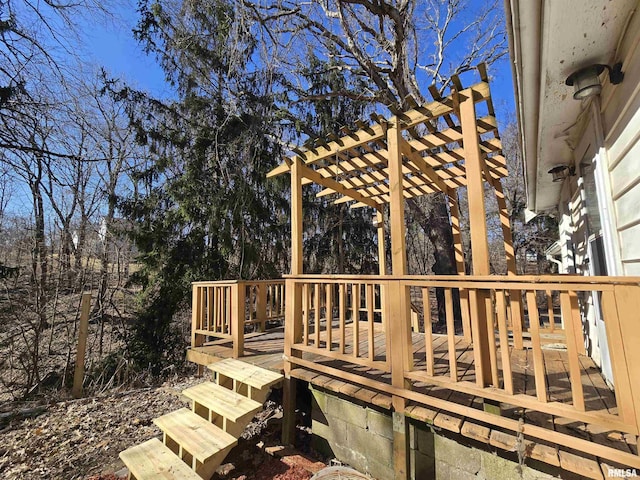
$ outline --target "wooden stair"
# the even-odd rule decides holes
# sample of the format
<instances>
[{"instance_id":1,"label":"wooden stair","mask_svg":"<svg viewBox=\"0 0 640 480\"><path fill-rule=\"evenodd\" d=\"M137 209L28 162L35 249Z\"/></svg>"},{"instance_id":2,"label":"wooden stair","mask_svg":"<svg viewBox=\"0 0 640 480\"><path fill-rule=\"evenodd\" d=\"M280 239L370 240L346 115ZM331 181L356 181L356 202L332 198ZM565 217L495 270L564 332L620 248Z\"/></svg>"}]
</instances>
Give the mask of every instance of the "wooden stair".
<instances>
[{"instance_id":1,"label":"wooden stair","mask_svg":"<svg viewBox=\"0 0 640 480\"><path fill-rule=\"evenodd\" d=\"M216 383L206 382L184 390L183 394L192 401L192 410L183 408L155 419L154 423L163 431L163 442L153 439L121 452L120 457L128 468L130 480L209 479L233 447L249 422L262 407L272 387L282 381L282 375L233 359L227 359L208 366L214 373Z\"/></svg>"}]
</instances>

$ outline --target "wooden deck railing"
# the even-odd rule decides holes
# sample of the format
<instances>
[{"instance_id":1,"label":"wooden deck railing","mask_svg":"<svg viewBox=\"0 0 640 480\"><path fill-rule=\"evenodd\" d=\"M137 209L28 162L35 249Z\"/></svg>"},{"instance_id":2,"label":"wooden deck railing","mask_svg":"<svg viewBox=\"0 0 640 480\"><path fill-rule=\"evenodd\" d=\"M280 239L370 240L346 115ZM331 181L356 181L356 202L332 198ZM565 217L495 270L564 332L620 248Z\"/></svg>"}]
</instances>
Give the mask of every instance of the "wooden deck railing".
<instances>
[{"instance_id":1,"label":"wooden deck railing","mask_svg":"<svg viewBox=\"0 0 640 480\"><path fill-rule=\"evenodd\" d=\"M261 331L265 330L268 322L284 319L284 280L263 280L261 281L217 281L193 282L192 287L192 347L202 346L208 337L213 337L232 340L235 358L243 355L245 330L251 326Z\"/></svg>"},{"instance_id":2,"label":"wooden deck railing","mask_svg":"<svg viewBox=\"0 0 640 480\"><path fill-rule=\"evenodd\" d=\"M448 411L532 436L561 443L568 440L555 432L532 425L520 426L517 420L492 414L481 409L431 396L425 386L448 390L634 435L640 431L640 278L563 276L519 277L465 277L319 276L303 275L286 277L287 299L285 354L287 371L297 365L358 383L402 399ZM604 321L612 366L616 405L605 408L592 398L598 395L581 366L586 351L580 309L587 303L600 308ZM566 345L569 384L559 393L551 389L545 368L543 344L553 329L554 341ZM629 464L630 453L619 453L610 448L577 439L571 445L588 453ZM525 368L533 370L534 385L520 385L522 375L514 374L512 351L526 348L532 361ZM445 322L436 323L435 288L443 288L446 301ZM346 368L350 364L389 374L390 381L382 381L385 375L368 376L362 368ZM327 361L310 360L303 358L308 352ZM461 352L471 349L472 356L462 362ZM425 345L415 345L417 337ZM632 462L640 465L640 456Z\"/></svg>"}]
</instances>

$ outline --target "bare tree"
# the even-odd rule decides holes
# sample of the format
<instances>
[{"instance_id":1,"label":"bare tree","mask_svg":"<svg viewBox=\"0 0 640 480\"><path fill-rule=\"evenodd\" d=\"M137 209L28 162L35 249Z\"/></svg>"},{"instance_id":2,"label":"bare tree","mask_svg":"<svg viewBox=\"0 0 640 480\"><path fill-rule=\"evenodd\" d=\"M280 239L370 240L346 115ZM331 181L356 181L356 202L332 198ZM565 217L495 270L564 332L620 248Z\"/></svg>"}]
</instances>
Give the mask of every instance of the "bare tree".
<instances>
[{"instance_id":1,"label":"bare tree","mask_svg":"<svg viewBox=\"0 0 640 480\"><path fill-rule=\"evenodd\" d=\"M457 76L473 69L480 62L491 64L507 55L507 42L499 1L491 0L482 4L460 0L325 0L301 3L291 0L264 2L242 0L242 4L249 17L259 24L265 59L276 72L280 72L295 89L298 96L292 103L292 109L298 103L317 99L317 95L307 95L304 83L291 75L305 64L306 53L310 47L316 55L326 58L340 57L342 74L359 77L366 82L367 88L334 90L321 94L325 98L340 96L370 101L373 106L383 104L393 112L410 108L415 102L424 103L427 99L427 86L437 98L450 87ZM437 274L456 274L456 268L448 208L443 193L426 198L411 199L407 202L411 217L433 247L420 249L433 260L432 270ZM440 318L444 318L443 292L439 292Z\"/></svg>"}]
</instances>

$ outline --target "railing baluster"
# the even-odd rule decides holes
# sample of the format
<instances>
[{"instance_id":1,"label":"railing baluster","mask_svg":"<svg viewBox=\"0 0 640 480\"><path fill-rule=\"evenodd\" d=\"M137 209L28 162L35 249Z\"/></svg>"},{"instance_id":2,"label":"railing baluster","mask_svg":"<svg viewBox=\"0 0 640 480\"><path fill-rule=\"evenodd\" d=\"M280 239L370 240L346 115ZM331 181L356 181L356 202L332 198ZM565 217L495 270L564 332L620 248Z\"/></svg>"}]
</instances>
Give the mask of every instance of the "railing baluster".
<instances>
[{"instance_id":1,"label":"railing baluster","mask_svg":"<svg viewBox=\"0 0 640 480\"><path fill-rule=\"evenodd\" d=\"M429 292L429 287L423 287L422 290L423 314L424 321L425 341L425 354L426 370L427 374L433 376L434 374L434 359L433 342L432 325L431 308Z\"/></svg>"},{"instance_id":2,"label":"railing baluster","mask_svg":"<svg viewBox=\"0 0 640 480\"><path fill-rule=\"evenodd\" d=\"M366 293L365 300L367 312L368 330L368 356L371 361L373 361L375 357L375 351L374 324L374 307L373 284L369 283L366 286Z\"/></svg>"},{"instance_id":3,"label":"railing baluster","mask_svg":"<svg viewBox=\"0 0 640 480\"><path fill-rule=\"evenodd\" d=\"M527 308L529 319L529 330L531 337L534 361L534 373L537 399L542 402L547 402L547 396L545 378L545 368L543 354L541 347L540 330L539 316L536 296L536 292L531 290L526 292Z\"/></svg>"},{"instance_id":4,"label":"railing baluster","mask_svg":"<svg viewBox=\"0 0 640 480\"><path fill-rule=\"evenodd\" d=\"M355 283L352 286L352 317L353 339L353 357L359 357L359 320L360 298L360 285Z\"/></svg>"},{"instance_id":5,"label":"railing baluster","mask_svg":"<svg viewBox=\"0 0 640 480\"><path fill-rule=\"evenodd\" d=\"M447 329L448 345L449 356L450 376L454 382L458 382L457 365L457 353L456 349L455 326L452 292L450 288L444 288L445 302L445 309Z\"/></svg>"},{"instance_id":6,"label":"railing baluster","mask_svg":"<svg viewBox=\"0 0 640 480\"><path fill-rule=\"evenodd\" d=\"M551 333L555 332L555 319L553 305L553 294L551 290L547 290L546 292L547 298L547 304L549 323L549 328Z\"/></svg>"},{"instance_id":7,"label":"railing baluster","mask_svg":"<svg viewBox=\"0 0 640 480\"><path fill-rule=\"evenodd\" d=\"M223 333L231 333L231 329L232 307L232 286L224 287L223 288L220 293L225 299L225 314L222 325Z\"/></svg>"},{"instance_id":8,"label":"railing baluster","mask_svg":"<svg viewBox=\"0 0 640 480\"><path fill-rule=\"evenodd\" d=\"M309 331L310 313L311 303L309 283L303 283L302 300L302 305L303 313L302 311L303 327L303 344L308 347L309 343Z\"/></svg>"},{"instance_id":9,"label":"railing baluster","mask_svg":"<svg viewBox=\"0 0 640 480\"><path fill-rule=\"evenodd\" d=\"M486 307L485 306L486 315L489 356L491 369L492 383L494 387L499 388L499 381L497 361L497 353L495 337L495 329L496 325L495 312L492 299L492 291L489 291L485 297L485 301Z\"/></svg>"},{"instance_id":10,"label":"railing baluster","mask_svg":"<svg viewBox=\"0 0 640 480\"><path fill-rule=\"evenodd\" d=\"M316 282L315 287L314 296L315 312L314 326L315 342L315 347L318 348L320 347L320 317L321 313L320 300L320 294L321 284Z\"/></svg>"},{"instance_id":11,"label":"railing baluster","mask_svg":"<svg viewBox=\"0 0 640 480\"><path fill-rule=\"evenodd\" d=\"M332 330L333 308L333 284L329 283L326 286L326 306L325 311L326 333L326 349L331 352L332 338Z\"/></svg>"},{"instance_id":12,"label":"railing baluster","mask_svg":"<svg viewBox=\"0 0 640 480\"><path fill-rule=\"evenodd\" d=\"M566 335L566 340L573 404L574 408L581 411L585 411L583 387L581 380L581 371L578 356L579 347L577 343L578 339L576 335L580 332L580 340L582 341L581 329L578 333L574 327L573 311L577 304L577 297L575 292L569 291L560 293L561 312L563 316Z\"/></svg>"},{"instance_id":13,"label":"railing baluster","mask_svg":"<svg viewBox=\"0 0 640 480\"><path fill-rule=\"evenodd\" d=\"M345 334L346 312L346 304L345 306L346 299L345 292L346 294L345 284L340 282L339 287L339 300L338 298L339 306L339 350L341 354L345 354Z\"/></svg>"},{"instance_id":14,"label":"railing baluster","mask_svg":"<svg viewBox=\"0 0 640 480\"><path fill-rule=\"evenodd\" d=\"M504 290L496 290L496 303L498 327L503 377L503 387L507 394L513 395L513 382L508 339L508 331L506 321L506 302Z\"/></svg>"}]
</instances>

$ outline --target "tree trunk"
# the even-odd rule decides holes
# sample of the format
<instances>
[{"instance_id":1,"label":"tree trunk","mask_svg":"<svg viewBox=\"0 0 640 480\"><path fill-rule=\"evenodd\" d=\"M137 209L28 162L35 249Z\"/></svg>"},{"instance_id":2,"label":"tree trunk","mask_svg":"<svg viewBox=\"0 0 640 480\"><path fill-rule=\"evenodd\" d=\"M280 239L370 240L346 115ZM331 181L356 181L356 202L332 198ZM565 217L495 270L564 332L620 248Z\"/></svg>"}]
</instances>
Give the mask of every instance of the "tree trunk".
<instances>
[{"instance_id":1,"label":"tree trunk","mask_svg":"<svg viewBox=\"0 0 640 480\"><path fill-rule=\"evenodd\" d=\"M430 208L424 210L415 199L409 199L407 202L420 226L426 233L434 248L434 254L435 262L432 269L436 275L456 275L457 273L451 224L444 194L432 195ZM438 326L446 325L446 306L443 288L436 288L436 294L438 309ZM454 317L456 328L461 327L461 316L458 290L453 290Z\"/></svg>"}]
</instances>

